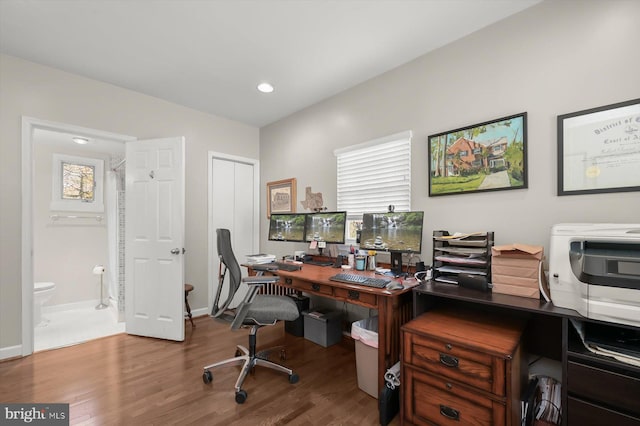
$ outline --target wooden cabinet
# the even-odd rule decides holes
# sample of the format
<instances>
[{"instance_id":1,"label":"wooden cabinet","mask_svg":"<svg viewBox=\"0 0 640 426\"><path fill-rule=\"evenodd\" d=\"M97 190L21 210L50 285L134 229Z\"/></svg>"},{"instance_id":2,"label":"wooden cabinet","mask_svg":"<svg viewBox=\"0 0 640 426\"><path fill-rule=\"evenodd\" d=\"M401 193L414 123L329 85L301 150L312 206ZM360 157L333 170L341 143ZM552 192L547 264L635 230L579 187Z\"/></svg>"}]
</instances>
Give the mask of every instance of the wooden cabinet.
<instances>
[{"instance_id":1,"label":"wooden cabinet","mask_svg":"<svg viewBox=\"0 0 640 426\"><path fill-rule=\"evenodd\" d=\"M519 425L519 395L526 376L526 366L523 360L521 338L524 327L524 321L498 316L490 313L472 310L438 309L428 312L402 326L402 419L405 424L426 425Z\"/></svg>"}]
</instances>

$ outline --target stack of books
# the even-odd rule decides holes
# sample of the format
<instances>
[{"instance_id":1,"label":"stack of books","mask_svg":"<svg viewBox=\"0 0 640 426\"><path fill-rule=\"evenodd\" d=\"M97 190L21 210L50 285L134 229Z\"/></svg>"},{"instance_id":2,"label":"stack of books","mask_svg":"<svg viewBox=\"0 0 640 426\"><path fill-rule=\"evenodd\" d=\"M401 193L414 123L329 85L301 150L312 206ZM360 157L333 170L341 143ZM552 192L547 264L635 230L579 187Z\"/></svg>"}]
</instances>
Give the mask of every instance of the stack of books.
<instances>
[{"instance_id":1,"label":"stack of books","mask_svg":"<svg viewBox=\"0 0 640 426\"><path fill-rule=\"evenodd\" d=\"M276 260L276 256L275 255L267 254L253 254L251 255L247 255L246 258L246 263L249 264L265 264L274 262Z\"/></svg>"}]
</instances>

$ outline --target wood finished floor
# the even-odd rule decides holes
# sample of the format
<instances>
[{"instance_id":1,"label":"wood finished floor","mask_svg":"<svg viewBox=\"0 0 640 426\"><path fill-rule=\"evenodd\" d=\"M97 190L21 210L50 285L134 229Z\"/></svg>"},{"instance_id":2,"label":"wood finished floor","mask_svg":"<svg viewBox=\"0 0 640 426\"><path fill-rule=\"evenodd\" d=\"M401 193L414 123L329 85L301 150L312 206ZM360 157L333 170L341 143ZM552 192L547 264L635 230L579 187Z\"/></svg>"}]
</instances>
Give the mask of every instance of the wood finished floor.
<instances>
[{"instance_id":1,"label":"wood finished floor","mask_svg":"<svg viewBox=\"0 0 640 426\"><path fill-rule=\"evenodd\" d=\"M228 367L214 370L214 383L207 385L202 382L203 366L233 356L237 342L246 346L246 331L232 332L227 324L205 317L195 319L196 329L185 324L185 342L172 342L123 334L100 339L80 345L37 353L32 356L0 363L0 402L70 403L70 424L75 425L159 425L180 424L225 425L379 425L377 401L357 387L354 349L343 343L325 348L304 339L285 334L288 358L283 362L301 377L297 384L290 384L286 375L259 367L245 381L243 388L248 394L247 401L241 405L235 403L233 389L240 367ZM398 414L390 425L399 425ZM261 334L266 328L258 332L258 344Z\"/></svg>"}]
</instances>

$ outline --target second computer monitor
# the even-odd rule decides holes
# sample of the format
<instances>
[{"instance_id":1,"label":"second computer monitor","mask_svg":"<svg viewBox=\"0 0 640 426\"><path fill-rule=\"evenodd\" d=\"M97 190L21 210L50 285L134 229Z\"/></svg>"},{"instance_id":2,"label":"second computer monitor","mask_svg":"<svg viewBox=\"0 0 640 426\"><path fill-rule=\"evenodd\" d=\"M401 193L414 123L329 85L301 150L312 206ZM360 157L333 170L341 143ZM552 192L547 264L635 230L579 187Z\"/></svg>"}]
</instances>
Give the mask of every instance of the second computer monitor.
<instances>
[{"instance_id":1,"label":"second computer monitor","mask_svg":"<svg viewBox=\"0 0 640 426\"><path fill-rule=\"evenodd\" d=\"M421 252L421 248L423 228L423 220L424 212L420 211L406 212L370 213L363 214L361 235L360 238L360 248L363 249L407 253L417 253Z\"/></svg>"},{"instance_id":2,"label":"second computer monitor","mask_svg":"<svg viewBox=\"0 0 640 426\"><path fill-rule=\"evenodd\" d=\"M345 238L346 212L328 212L308 213L306 219L306 233L305 240L309 242L312 241L322 241L329 243L344 244Z\"/></svg>"}]
</instances>

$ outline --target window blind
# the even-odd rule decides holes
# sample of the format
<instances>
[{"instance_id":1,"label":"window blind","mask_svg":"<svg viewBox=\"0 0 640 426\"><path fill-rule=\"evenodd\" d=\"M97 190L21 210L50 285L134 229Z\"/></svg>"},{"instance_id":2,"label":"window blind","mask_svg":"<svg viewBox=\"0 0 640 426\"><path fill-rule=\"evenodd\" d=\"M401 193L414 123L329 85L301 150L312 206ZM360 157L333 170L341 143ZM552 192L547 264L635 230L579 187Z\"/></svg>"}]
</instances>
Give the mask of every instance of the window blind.
<instances>
[{"instance_id":1,"label":"window blind","mask_svg":"<svg viewBox=\"0 0 640 426\"><path fill-rule=\"evenodd\" d=\"M337 210L341 211L346 210L350 219L358 218L365 212L386 212L389 205L394 205L396 211L411 211L411 131L407 131L357 145L335 150L334 154L337 158Z\"/></svg>"}]
</instances>

